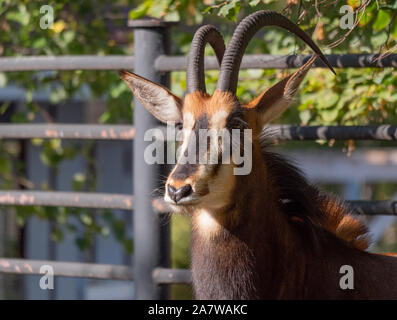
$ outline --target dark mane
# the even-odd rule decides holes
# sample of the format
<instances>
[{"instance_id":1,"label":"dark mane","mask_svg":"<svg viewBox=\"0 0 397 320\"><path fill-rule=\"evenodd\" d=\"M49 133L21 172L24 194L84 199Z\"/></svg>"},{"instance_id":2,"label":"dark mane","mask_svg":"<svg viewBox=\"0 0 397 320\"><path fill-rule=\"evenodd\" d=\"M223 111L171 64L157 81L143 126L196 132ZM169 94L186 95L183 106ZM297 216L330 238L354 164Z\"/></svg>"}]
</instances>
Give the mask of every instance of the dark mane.
<instances>
[{"instance_id":1,"label":"dark mane","mask_svg":"<svg viewBox=\"0 0 397 320\"><path fill-rule=\"evenodd\" d=\"M260 138L261 149L269 174L269 178L273 187L277 190L281 210L293 221L296 221L304 224L310 228L314 237L320 236L321 230L326 230L334 234L356 248L363 250L367 249L368 243L367 229L352 213L344 203L335 196L324 192L320 190L315 186L307 181L300 169L289 159L279 154L269 151L269 147L272 143L272 133L268 130L264 130Z\"/></svg>"}]
</instances>

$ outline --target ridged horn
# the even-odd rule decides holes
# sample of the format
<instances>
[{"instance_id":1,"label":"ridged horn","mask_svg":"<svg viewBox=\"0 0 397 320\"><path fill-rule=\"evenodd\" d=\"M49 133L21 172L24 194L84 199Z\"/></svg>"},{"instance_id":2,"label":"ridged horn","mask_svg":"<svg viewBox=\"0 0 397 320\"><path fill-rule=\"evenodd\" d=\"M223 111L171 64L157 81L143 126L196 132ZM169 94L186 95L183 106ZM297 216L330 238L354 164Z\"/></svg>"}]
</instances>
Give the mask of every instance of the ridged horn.
<instances>
[{"instance_id":1,"label":"ridged horn","mask_svg":"<svg viewBox=\"0 0 397 320\"><path fill-rule=\"evenodd\" d=\"M335 74L334 70L324 55L318 47L308 35L294 23L284 16L274 11L262 10L254 13L242 20L237 27L228 45L222 61L220 73L217 85L217 90L222 91L227 91L235 93L237 88L238 76L242 58L249 42L259 29L266 26L277 26L287 30L297 36L307 44L319 57L328 67Z\"/></svg>"},{"instance_id":2,"label":"ridged horn","mask_svg":"<svg viewBox=\"0 0 397 320\"><path fill-rule=\"evenodd\" d=\"M225 50L224 40L217 28L211 25L204 25L197 30L195 34L189 51L186 77L187 87L187 94L196 91L206 92L204 71L204 50L207 43L209 43L215 52L219 65L221 65L222 60Z\"/></svg>"}]
</instances>

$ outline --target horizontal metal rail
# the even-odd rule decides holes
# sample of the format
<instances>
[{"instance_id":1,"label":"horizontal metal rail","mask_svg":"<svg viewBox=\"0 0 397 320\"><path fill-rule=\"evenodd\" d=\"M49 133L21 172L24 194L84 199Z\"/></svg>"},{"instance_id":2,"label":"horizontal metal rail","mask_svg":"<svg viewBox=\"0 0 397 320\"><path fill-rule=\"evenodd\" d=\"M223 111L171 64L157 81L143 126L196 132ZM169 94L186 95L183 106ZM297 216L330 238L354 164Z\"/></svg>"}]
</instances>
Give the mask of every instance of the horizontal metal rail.
<instances>
[{"instance_id":1,"label":"horizontal metal rail","mask_svg":"<svg viewBox=\"0 0 397 320\"><path fill-rule=\"evenodd\" d=\"M388 125L370 126L302 126L280 125L273 125L269 127L275 138L281 140L320 140L318 139L328 140L332 139L337 140L377 140L388 141L397 140L397 126Z\"/></svg>"},{"instance_id":2,"label":"horizontal metal rail","mask_svg":"<svg viewBox=\"0 0 397 320\"><path fill-rule=\"evenodd\" d=\"M356 214L365 215L397 215L397 201L370 201L356 200L354 201L348 201L349 206L353 209Z\"/></svg>"},{"instance_id":3,"label":"horizontal metal rail","mask_svg":"<svg viewBox=\"0 0 397 320\"><path fill-rule=\"evenodd\" d=\"M11 190L9 191L0 191L0 205L27 206L46 206L73 207L88 208L111 209L133 210L133 197L129 195L104 193L72 192L62 192L56 191L52 192L42 191L19 191Z\"/></svg>"},{"instance_id":4,"label":"horizontal metal rail","mask_svg":"<svg viewBox=\"0 0 397 320\"><path fill-rule=\"evenodd\" d=\"M129 69L133 69L134 61L134 56L118 55L99 56L93 55L66 55L64 56L35 56L13 57L4 57L0 58L0 71L33 71L56 70L108 70Z\"/></svg>"},{"instance_id":5,"label":"horizontal metal rail","mask_svg":"<svg viewBox=\"0 0 397 320\"><path fill-rule=\"evenodd\" d=\"M191 274L190 270L182 269L174 269L160 268L156 268L153 272L153 277L154 281L158 284L180 284L191 283L192 281Z\"/></svg>"},{"instance_id":6,"label":"horizontal metal rail","mask_svg":"<svg viewBox=\"0 0 397 320\"><path fill-rule=\"evenodd\" d=\"M118 55L99 56L91 55L72 55L70 56L35 56L13 57L4 57L0 58L0 72L10 71L29 71L52 70L106 70L133 69L134 65L134 57L130 56ZM397 67L397 55L393 54L379 59L380 54L332 54L326 56L334 68L357 68L374 67L378 68L391 67ZM242 60L241 69L280 69L297 68L303 65L309 57L309 55L265 55L245 55ZM187 64L187 56L171 56L163 55L158 57L155 63L155 69L160 72L181 71L186 70ZM205 69L219 69L215 56L210 56L205 58ZM319 59L315 64L315 67L326 67Z\"/></svg>"},{"instance_id":7,"label":"horizontal metal rail","mask_svg":"<svg viewBox=\"0 0 397 320\"><path fill-rule=\"evenodd\" d=\"M52 138L71 139L119 140L133 140L135 135L134 127L130 125L111 125L57 124L0 124L0 139L28 139L37 138L48 139ZM280 140L317 140L321 139L328 140L332 139L337 140L370 140L393 141L397 140L397 126L390 125L368 126L304 126L282 125L270 125L265 130L271 132L271 137ZM164 137L166 137L166 127L161 125L160 129Z\"/></svg>"},{"instance_id":8,"label":"horizontal metal rail","mask_svg":"<svg viewBox=\"0 0 397 320\"><path fill-rule=\"evenodd\" d=\"M364 215L397 215L397 201L383 200L385 201L373 201L351 200L345 200L346 203L355 214ZM172 211L167 204L162 198L156 198L152 200L152 204L155 210L160 214L168 213Z\"/></svg>"},{"instance_id":9,"label":"horizontal metal rail","mask_svg":"<svg viewBox=\"0 0 397 320\"><path fill-rule=\"evenodd\" d=\"M27 206L33 205L40 206L78 207L85 208L112 209L133 210L133 196L118 194L96 193L70 192L62 192L56 191L52 192L40 191L0 191L0 205ZM397 215L397 201L346 201L357 214L374 215ZM162 198L155 198L152 202L153 207L157 213L162 214L172 211Z\"/></svg>"},{"instance_id":10,"label":"horizontal metal rail","mask_svg":"<svg viewBox=\"0 0 397 320\"><path fill-rule=\"evenodd\" d=\"M55 261L37 260L16 259L4 258L0 258L0 273L17 274L38 275L44 272L40 273L40 268L43 266L52 266L55 276L74 277L98 279L112 279L133 281L133 268L129 266L86 263L64 262Z\"/></svg>"},{"instance_id":11,"label":"horizontal metal rail","mask_svg":"<svg viewBox=\"0 0 397 320\"><path fill-rule=\"evenodd\" d=\"M397 55L395 54L379 59L379 54L332 54L326 56L332 66L336 68L359 68L374 67L378 68L391 67L397 67ZM310 55L265 55L244 55L242 61L240 69L279 69L300 68L310 57ZM158 71L166 72L169 71L181 71L186 70L187 64L187 57L183 56L161 56L156 60L155 67ZM205 57L205 68L208 70L218 70L219 68L215 57ZM326 66L318 59L314 65L316 67L325 68Z\"/></svg>"},{"instance_id":12,"label":"horizontal metal rail","mask_svg":"<svg viewBox=\"0 0 397 320\"><path fill-rule=\"evenodd\" d=\"M45 265L53 267L54 271L54 276L96 279L134 281L133 271L133 267L128 266L84 263L78 263L51 261L0 258L0 273L27 275L44 275L40 272L40 268ZM153 272L153 277L156 284L192 284L192 277L191 270L185 269L174 269L156 268ZM380 253L382 254L392 256L397 256L397 253Z\"/></svg>"},{"instance_id":13,"label":"horizontal metal rail","mask_svg":"<svg viewBox=\"0 0 397 320\"><path fill-rule=\"evenodd\" d=\"M49 266L53 268L54 276L84 278L99 279L133 281L134 277L133 267L122 265L115 265L91 263L85 263L67 262L44 260L37 260L8 258L0 257L0 273L27 275L43 275L46 271L40 270L44 266ZM162 284L191 283L191 274L190 270L178 269L156 268L153 272L153 278L156 284Z\"/></svg>"},{"instance_id":14,"label":"horizontal metal rail","mask_svg":"<svg viewBox=\"0 0 397 320\"><path fill-rule=\"evenodd\" d=\"M134 128L129 125L93 125L87 124L83 125L77 124L0 124L0 139L21 139L40 138L47 139L51 138L72 139L85 139L108 140L131 140L134 138L135 132Z\"/></svg>"},{"instance_id":15,"label":"horizontal metal rail","mask_svg":"<svg viewBox=\"0 0 397 320\"><path fill-rule=\"evenodd\" d=\"M162 197L153 198L152 202L153 210L159 214L165 214L171 212L173 212L172 211L168 205Z\"/></svg>"}]
</instances>

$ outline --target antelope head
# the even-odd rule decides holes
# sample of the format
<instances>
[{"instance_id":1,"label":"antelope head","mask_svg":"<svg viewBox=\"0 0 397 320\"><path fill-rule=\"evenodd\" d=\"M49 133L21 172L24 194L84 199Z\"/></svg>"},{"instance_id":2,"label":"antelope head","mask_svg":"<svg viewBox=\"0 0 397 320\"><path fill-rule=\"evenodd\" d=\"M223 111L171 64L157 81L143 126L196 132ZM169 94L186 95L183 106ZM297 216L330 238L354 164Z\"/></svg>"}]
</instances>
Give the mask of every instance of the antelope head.
<instances>
[{"instance_id":1,"label":"antelope head","mask_svg":"<svg viewBox=\"0 0 397 320\"><path fill-rule=\"evenodd\" d=\"M241 166L232 155L236 152L240 154L247 149L247 142L251 148L259 148L258 139L264 125L277 117L288 107L307 72L318 57L334 72L328 61L311 38L292 22L283 16L273 11L258 11L244 19L235 30L226 51L222 37L215 27L209 25L201 27L194 35L188 58L187 77L187 91L183 100L162 86L127 71L119 71L121 78L125 81L139 101L158 119L163 122L171 122L182 125L183 132L178 161L168 177L165 188L165 201L171 205L175 211L184 211L191 208L220 208L228 204L236 181L235 169ZM241 103L236 96L239 68L247 45L256 32L264 26L276 26L290 31L312 48L316 54L293 74L285 78L246 104ZM206 93L204 78L204 48L208 42L213 48L221 68L216 89L212 96ZM202 131L210 132L205 138L204 148L198 147ZM245 136L241 133L247 129L251 132L251 139L242 141ZM190 150L194 150L193 161L186 161L186 157ZM226 140L224 135L235 131L239 132L237 140L233 139L236 135L230 134ZM224 142L230 139L229 144L220 142L220 136ZM230 150L224 146L232 146ZM193 159L191 153L189 159Z\"/></svg>"}]
</instances>

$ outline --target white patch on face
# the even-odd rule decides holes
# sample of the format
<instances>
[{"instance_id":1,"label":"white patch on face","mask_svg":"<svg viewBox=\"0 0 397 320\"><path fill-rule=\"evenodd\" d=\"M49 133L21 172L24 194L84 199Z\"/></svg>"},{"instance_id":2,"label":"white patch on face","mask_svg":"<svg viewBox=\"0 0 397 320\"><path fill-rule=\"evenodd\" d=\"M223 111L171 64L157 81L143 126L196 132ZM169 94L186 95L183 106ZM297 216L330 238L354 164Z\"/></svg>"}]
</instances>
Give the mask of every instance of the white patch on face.
<instances>
[{"instance_id":1,"label":"white patch on face","mask_svg":"<svg viewBox=\"0 0 397 320\"><path fill-rule=\"evenodd\" d=\"M177 163L174 167L170 175L171 176L176 169L178 165L178 163L184 156L184 154L188 147L191 134L192 134L193 130L192 131L195 122L193 114L189 112L186 112L183 117L183 139L182 144L178 149L178 156Z\"/></svg>"},{"instance_id":2,"label":"white patch on face","mask_svg":"<svg viewBox=\"0 0 397 320\"><path fill-rule=\"evenodd\" d=\"M178 160L174 170L172 171L174 171L179 164L180 163L184 164L185 163L189 161L187 160L192 160L191 158L193 155L188 152L192 150L188 150L189 146L189 142L191 138L191 135L194 134L192 130L188 128L184 128L183 135L183 139L184 139L182 144L179 148L178 151L179 155L178 156ZM187 152L190 158L187 158L183 161L182 160L184 157L185 159L185 152Z\"/></svg>"},{"instance_id":3,"label":"white patch on face","mask_svg":"<svg viewBox=\"0 0 397 320\"><path fill-rule=\"evenodd\" d=\"M174 204L174 201L169 197L168 192L167 190L164 196L164 201L169 204Z\"/></svg>"},{"instance_id":4,"label":"white patch on face","mask_svg":"<svg viewBox=\"0 0 397 320\"><path fill-rule=\"evenodd\" d=\"M178 160L182 157L188 147L189 142L193 127L195 122L193 114L189 112L186 112L183 117L183 142L180 148L180 155L178 158Z\"/></svg>"},{"instance_id":5,"label":"white patch on face","mask_svg":"<svg viewBox=\"0 0 397 320\"><path fill-rule=\"evenodd\" d=\"M212 116L211 121L211 128L218 129L224 128L226 124L226 120L228 116L228 112L224 111L226 110L221 110L219 111L218 111Z\"/></svg>"},{"instance_id":6,"label":"white patch on face","mask_svg":"<svg viewBox=\"0 0 397 320\"><path fill-rule=\"evenodd\" d=\"M192 128L193 128L195 121L192 113L188 112L187 111L184 115L183 120L183 140L182 144L178 149L178 157L176 165L174 167L168 177L172 177L174 173L177 169L181 162L184 163L189 160L184 158L185 162L181 161L181 159L186 157L184 155L188 148L191 135L193 132ZM172 178L167 182L171 185L175 184ZM191 179L190 178L186 180L186 184L190 184L192 185ZM191 157L190 153L188 157ZM166 201L171 199L165 199Z\"/></svg>"}]
</instances>

